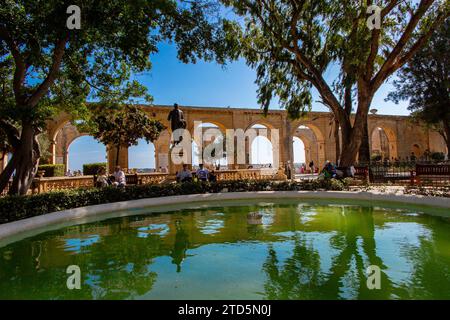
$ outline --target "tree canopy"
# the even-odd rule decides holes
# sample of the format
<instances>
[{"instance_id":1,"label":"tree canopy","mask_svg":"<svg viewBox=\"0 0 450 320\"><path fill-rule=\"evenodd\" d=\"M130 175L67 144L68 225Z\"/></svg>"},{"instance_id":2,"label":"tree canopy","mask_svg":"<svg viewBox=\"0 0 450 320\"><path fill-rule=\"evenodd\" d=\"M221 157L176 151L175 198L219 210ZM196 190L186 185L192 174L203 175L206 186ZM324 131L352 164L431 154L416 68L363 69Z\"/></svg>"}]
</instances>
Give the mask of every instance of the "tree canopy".
<instances>
[{"instance_id":1,"label":"tree canopy","mask_svg":"<svg viewBox=\"0 0 450 320\"><path fill-rule=\"evenodd\" d=\"M109 107L106 113L105 106L91 106L92 110L92 117L83 125L83 130L89 132L93 137L107 146L115 146L116 150L116 155L115 164L119 163L120 147L129 147L133 145L137 145L139 139L144 139L148 142L153 142L158 139L160 132L166 128L159 120L152 119L143 111L137 107L132 105L121 105L114 108Z\"/></svg>"},{"instance_id":2,"label":"tree canopy","mask_svg":"<svg viewBox=\"0 0 450 320\"><path fill-rule=\"evenodd\" d=\"M88 112L86 101L104 102L111 105L134 99L150 98L145 88L131 78L132 74L146 71L151 68L150 54L158 52L158 42L171 41L177 45L179 59L184 62L195 62L199 59L224 61L222 22L215 14L217 5L208 0L188 1L180 0L134 1L122 0L108 1L86 0L76 1L81 10L80 29L69 29L66 22L70 16L66 11L73 1L47 0L4 0L0 9L0 69L4 86L0 89L4 98L0 103L0 126L13 150L13 158L0 176L0 190L4 189L14 170L15 174L11 193L26 193L36 172L41 153L36 137L45 127L46 121L58 112L65 111L77 118L84 117Z\"/></svg>"},{"instance_id":3,"label":"tree canopy","mask_svg":"<svg viewBox=\"0 0 450 320\"><path fill-rule=\"evenodd\" d=\"M414 56L417 51L425 44L433 32L449 14L449 3L430 0L415 1L411 0L401 1L394 0L378 1L379 10L372 11L372 1L331 0L221 0L226 5L232 7L240 19L226 25L228 43L237 56L243 56L251 67L256 68L259 88L259 101L266 111L272 99L277 96L281 105L287 109L290 116L296 118L303 115L310 110L312 101L311 88L314 87L320 93L321 102L332 111L342 130L343 146L341 161L344 166L352 164L367 133L367 116L374 94L385 81ZM370 28L374 14L379 14L380 26L374 28ZM354 122L350 117L353 107L357 107ZM333 78L330 71L335 71L339 76Z\"/></svg>"},{"instance_id":4,"label":"tree canopy","mask_svg":"<svg viewBox=\"0 0 450 320\"><path fill-rule=\"evenodd\" d=\"M450 45L450 21L448 18L445 24L438 30L433 35L428 45L418 52L398 74L398 79L394 81L395 91L389 94L389 98L397 103L401 100L409 100L409 109L414 117L419 121L427 124L440 132L446 142L450 157Z\"/></svg>"}]
</instances>

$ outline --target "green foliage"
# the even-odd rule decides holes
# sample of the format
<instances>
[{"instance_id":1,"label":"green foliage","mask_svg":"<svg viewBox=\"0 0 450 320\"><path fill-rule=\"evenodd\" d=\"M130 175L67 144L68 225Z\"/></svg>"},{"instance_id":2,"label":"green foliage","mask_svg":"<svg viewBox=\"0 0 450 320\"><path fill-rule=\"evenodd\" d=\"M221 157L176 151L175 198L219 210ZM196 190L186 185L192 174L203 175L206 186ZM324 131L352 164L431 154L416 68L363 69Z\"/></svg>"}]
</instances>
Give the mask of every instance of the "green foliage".
<instances>
[{"instance_id":1,"label":"green foliage","mask_svg":"<svg viewBox=\"0 0 450 320\"><path fill-rule=\"evenodd\" d=\"M449 67L450 63L450 45L449 41L450 37L450 19L447 19L445 24L433 34L429 43L420 51L416 54L413 58L398 74L398 80L394 81L395 91L389 94L388 99L392 100L397 103L401 100L408 100L410 104L408 108L416 119L438 130L449 143L450 139L450 71Z\"/></svg>"},{"instance_id":2,"label":"green foliage","mask_svg":"<svg viewBox=\"0 0 450 320\"><path fill-rule=\"evenodd\" d=\"M42 125L44 120L59 111L68 111L76 116L82 116L86 111L86 98L104 101L129 101L134 98L149 98L145 88L136 81L130 80L131 74L147 71L151 68L150 56L158 52L157 44L161 41L172 41L176 43L178 51L178 58L184 62L195 62L199 59L224 61L223 36L221 30L221 20L211 14L217 7L213 2L206 0L188 2L167 0L156 1L136 0L103 1L101 5L95 0L84 0L81 4L81 30L69 30L66 26L68 6L74 4L70 1L48 0L8 0L2 4L0 12L0 72L6 84L3 94L7 99L0 102L0 113L6 117L19 120L26 118ZM14 70L29 71L26 75L28 81L21 82L20 96L12 88ZM64 48L63 55L60 61L55 61L54 50L59 45ZM59 62L59 68L52 73L51 67L54 62ZM50 86L43 88L39 86L50 79ZM14 43L19 51L13 59ZM21 66L20 61L26 58L26 64ZM17 102L26 102L20 107Z\"/></svg>"},{"instance_id":3,"label":"green foliage","mask_svg":"<svg viewBox=\"0 0 450 320\"><path fill-rule=\"evenodd\" d=\"M84 164L83 167L83 175L95 175L97 174L99 169L102 168L107 169L107 163L93 163L89 164Z\"/></svg>"},{"instance_id":4,"label":"green foliage","mask_svg":"<svg viewBox=\"0 0 450 320\"><path fill-rule=\"evenodd\" d=\"M38 168L39 171L45 171L44 176L45 177L60 177L64 176L64 165L62 164L46 164L44 165L40 165Z\"/></svg>"},{"instance_id":5,"label":"green foliage","mask_svg":"<svg viewBox=\"0 0 450 320\"><path fill-rule=\"evenodd\" d=\"M312 101L310 91L312 85L318 90L324 104L333 109L337 108L338 100L343 106L346 93L352 93L354 89L362 90L361 83L369 87L372 95L387 77L399 67L394 60L396 56L403 58L406 51L431 28L437 27L432 22L438 23L448 12L448 6L437 1L422 2L419 6L415 0L408 0L400 2L382 1L374 3L384 8L381 29L372 31L367 28L367 8L371 3L366 1L336 0L331 1L321 0L294 1L280 0L256 1L222 0L225 5L232 8L242 20L226 23L225 28L229 47L236 56L243 56L249 65L257 70L257 82L259 86L259 101L266 112L273 97L278 96L281 106L285 107L292 117L300 117L311 108ZM341 70L340 78L332 78L329 73L325 76L330 67ZM417 13L412 24L410 12Z\"/></svg>"},{"instance_id":6,"label":"green foliage","mask_svg":"<svg viewBox=\"0 0 450 320\"><path fill-rule=\"evenodd\" d=\"M441 161L445 160L445 154L441 152L432 152L430 156L432 160L437 161Z\"/></svg>"},{"instance_id":7,"label":"green foliage","mask_svg":"<svg viewBox=\"0 0 450 320\"><path fill-rule=\"evenodd\" d=\"M82 125L84 130L86 130L96 139L106 145L112 145L116 147L137 145L139 139L143 138L148 142L152 142L158 139L160 132L166 128L159 120L152 119L143 111L137 107L132 105L118 106L111 106L106 108L101 105L93 105L92 107L90 120Z\"/></svg>"},{"instance_id":8,"label":"green foliage","mask_svg":"<svg viewBox=\"0 0 450 320\"><path fill-rule=\"evenodd\" d=\"M217 7L211 0L182 1L166 0L151 1L145 0L120 0L108 1L84 0L74 3L81 7L81 30L68 30L66 23L68 18L67 9L74 2L66 0L5 0L0 5L0 126L6 135L9 145L13 147L18 160L14 164L13 170L4 171L0 176L0 193L4 188L15 169L13 193L26 194L31 183L33 172L40 158L39 145L35 137L45 130L46 121L63 111L69 114L75 119L85 119L89 114L87 101L97 101L106 105L133 104L151 101L147 88L133 79L133 75L151 70L150 56L158 52L158 44L163 41L174 42L178 50L178 58L184 62L195 62L199 59L214 60L220 63L225 62L222 20L213 12L218 12ZM32 144L21 141L34 138ZM0 132L0 145L5 135Z\"/></svg>"},{"instance_id":9,"label":"green foliage","mask_svg":"<svg viewBox=\"0 0 450 320\"><path fill-rule=\"evenodd\" d=\"M283 182L246 180L232 181L221 181L214 183L198 183L200 182L162 185L144 185L128 186L124 188L83 189L55 192L21 197L15 196L8 196L0 199L0 224L53 212L74 208L93 205L148 198L194 194L229 192L269 191L328 190L345 190L346 187L344 183L334 179L328 179L326 180L317 180L298 182Z\"/></svg>"},{"instance_id":10,"label":"green foliage","mask_svg":"<svg viewBox=\"0 0 450 320\"><path fill-rule=\"evenodd\" d=\"M42 164L46 164L48 160L52 155L52 154L49 150L51 143L49 138L47 134L45 133L41 133L43 134L38 135L38 141L41 152L41 159L40 163Z\"/></svg>"}]
</instances>

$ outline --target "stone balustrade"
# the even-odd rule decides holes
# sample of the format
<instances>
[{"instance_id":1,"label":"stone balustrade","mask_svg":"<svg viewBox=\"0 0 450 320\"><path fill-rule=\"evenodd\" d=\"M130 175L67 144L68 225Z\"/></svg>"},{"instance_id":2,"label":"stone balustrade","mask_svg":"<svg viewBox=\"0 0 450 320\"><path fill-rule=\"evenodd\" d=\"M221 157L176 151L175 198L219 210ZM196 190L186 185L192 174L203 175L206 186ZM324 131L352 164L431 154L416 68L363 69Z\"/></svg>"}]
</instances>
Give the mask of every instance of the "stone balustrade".
<instances>
[{"instance_id":1,"label":"stone balustrade","mask_svg":"<svg viewBox=\"0 0 450 320\"><path fill-rule=\"evenodd\" d=\"M233 180L260 180L273 179L276 170L272 169L248 169L244 170L225 170L215 171L216 176L218 181Z\"/></svg>"},{"instance_id":2,"label":"stone balustrade","mask_svg":"<svg viewBox=\"0 0 450 320\"><path fill-rule=\"evenodd\" d=\"M147 185L148 184L159 184L167 180L169 175L166 173L138 173L138 179L140 180L141 184Z\"/></svg>"},{"instance_id":3,"label":"stone balustrade","mask_svg":"<svg viewBox=\"0 0 450 320\"><path fill-rule=\"evenodd\" d=\"M68 177L37 178L33 182L32 193L43 193L53 191L68 190L72 189L85 188L89 188L94 186L94 178L91 174L86 176ZM168 174L164 173L142 173L137 175L139 180L142 184L157 184L161 183L167 179Z\"/></svg>"},{"instance_id":4,"label":"stone balustrade","mask_svg":"<svg viewBox=\"0 0 450 320\"><path fill-rule=\"evenodd\" d=\"M54 191L68 190L72 189L93 187L94 183L93 176L79 176L75 177L60 177L42 178L38 178L34 179L32 186L32 193L42 193Z\"/></svg>"},{"instance_id":5,"label":"stone balustrade","mask_svg":"<svg viewBox=\"0 0 450 320\"><path fill-rule=\"evenodd\" d=\"M91 174L86 176L66 177L38 178L34 179L31 191L34 194L56 191L76 189L81 188L92 188L94 185L94 178ZM224 170L216 171L217 181L235 180L260 180L273 179L277 172L275 169L247 169L245 170ZM166 173L139 173L138 176L139 183L144 185L155 184L159 184L169 180L169 175Z\"/></svg>"}]
</instances>

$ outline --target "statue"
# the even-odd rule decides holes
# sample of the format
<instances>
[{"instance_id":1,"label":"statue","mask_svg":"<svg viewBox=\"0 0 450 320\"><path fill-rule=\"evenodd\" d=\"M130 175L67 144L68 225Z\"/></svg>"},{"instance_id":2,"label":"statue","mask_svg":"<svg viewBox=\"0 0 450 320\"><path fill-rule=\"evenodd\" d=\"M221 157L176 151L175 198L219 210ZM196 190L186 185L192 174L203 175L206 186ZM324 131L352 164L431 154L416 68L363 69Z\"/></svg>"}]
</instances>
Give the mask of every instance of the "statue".
<instances>
[{"instance_id":1,"label":"statue","mask_svg":"<svg viewBox=\"0 0 450 320\"><path fill-rule=\"evenodd\" d=\"M186 121L184 120L184 116L182 111L178 108L180 107L175 102L173 110L171 110L168 116L168 121L172 122L171 123L171 127L172 133L176 131L178 129L186 129ZM174 144L178 144L182 141L182 137L181 136L179 140L174 142Z\"/></svg>"}]
</instances>

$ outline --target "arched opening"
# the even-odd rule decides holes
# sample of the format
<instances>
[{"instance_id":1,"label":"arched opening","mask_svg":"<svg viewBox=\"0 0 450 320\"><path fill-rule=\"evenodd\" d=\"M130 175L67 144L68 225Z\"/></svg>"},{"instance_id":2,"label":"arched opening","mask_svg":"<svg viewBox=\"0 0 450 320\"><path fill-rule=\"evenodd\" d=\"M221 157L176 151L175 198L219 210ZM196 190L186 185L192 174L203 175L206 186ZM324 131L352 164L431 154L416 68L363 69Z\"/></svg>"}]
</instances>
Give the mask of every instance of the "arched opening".
<instances>
[{"instance_id":1,"label":"arched opening","mask_svg":"<svg viewBox=\"0 0 450 320\"><path fill-rule=\"evenodd\" d=\"M195 170L196 169L200 166L199 165L201 162L202 155L201 154L199 144L198 146L197 142L193 141L192 144L192 166Z\"/></svg>"},{"instance_id":2,"label":"arched opening","mask_svg":"<svg viewBox=\"0 0 450 320\"><path fill-rule=\"evenodd\" d=\"M372 160L377 161L381 161L385 159L390 159L390 142L388 136L383 128L378 127L373 130L371 137L371 156Z\"/></svg>"},{"instance_id":3,"label":"arched opening","mask_svg":"<svg viewBox=\"0 0 450 320\"><path fill-rule=\"evenodd\" d=\"M72 172L83 171L83 164L99 163L103 163L107 162L107 156L106 147L101 143L96 140L90 136L82 136L74 139L69 145L67 149L67 169Z\"/></svg>"},{"instance_id":4,"label":"arched opening","mask_svg":"<svg viewBox=\"0 0 450 320\"><path fill-rule=\"evenodd\" d=\"M325 159L324 141L322 140L322 136L316 127L313 129L306 125L299 125L293 134L293 157L295 172L298 173L315 173L310 171L321 166ZM313 166L308 166L312 161Z\"/></svg>"},{"instance_id":5,"label":"arched opening","mask_svg":"<svg viewBox=\"0 0 450 320\"><path fill-rule=\"evenodd\" d=\"M293 152L294 162L293 164L295 173L300 174L305 173L306 162L306 158L305 145L303 141L303 140L298 137L294 137L293 140Z\"/></svg>"},{"instance_id":6,"label":"arched opening","mask_svg":"<svg viewBox=\"0 0 450 320\"><path fill-rule=\"evenodd\" d=\"M259 124L255 124L250 128L255 130L256 136L250 143L249 161L250 165L254 168L262 168L273 167L274 163L273 156L273 147L272 143L269 139L270 135L269 130L266 126Z\"/></svg>"},{"instance_id":7,"label":"arched opening","mask_svg":"<svg viewBox=\"0 0 450 320\"><path fill-rule=\"evenodd\" d=\"M152 142L147 143L146 139L139 139L137 146L131 146L128 150L128 156L129 166L130 170L135 170L136 172L143 173L154 172L156 169L156 165L155 146Z\"/></svg>"},{"instance_id":8,"label":"arched opening","mask_svg":"<svg viewBox=\"0 0 450 320\"><path fill-rule=\"evenodd\" d=\"M193 168L198 168L199 164L201 163L218 168L227 168L228 161L227 158L225 140L225 133L221 127L213 123L206 122L201 124L195 129L200 129L201 137L193 137L192 148L192 164Z\"/></svg>"}]
</instances>

